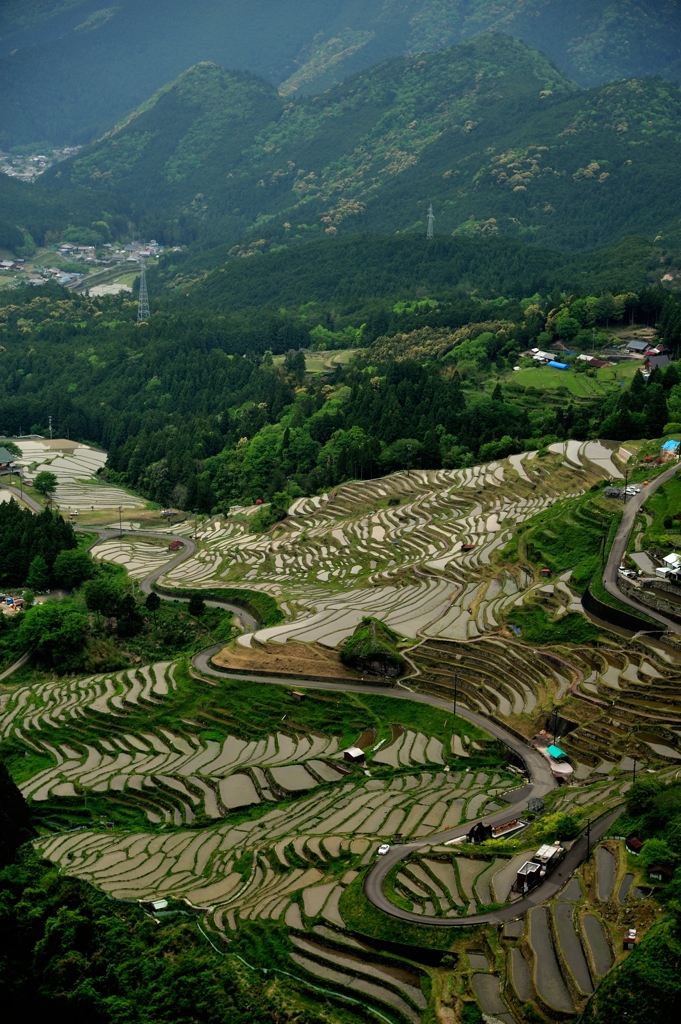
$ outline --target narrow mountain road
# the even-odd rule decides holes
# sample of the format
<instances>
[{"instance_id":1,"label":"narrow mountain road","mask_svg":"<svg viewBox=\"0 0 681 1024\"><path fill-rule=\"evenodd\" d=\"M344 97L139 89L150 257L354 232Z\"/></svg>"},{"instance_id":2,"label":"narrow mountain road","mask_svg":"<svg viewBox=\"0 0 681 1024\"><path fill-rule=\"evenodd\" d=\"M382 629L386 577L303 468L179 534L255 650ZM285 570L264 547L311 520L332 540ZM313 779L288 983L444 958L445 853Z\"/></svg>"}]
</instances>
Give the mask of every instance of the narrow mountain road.
<instances>
[{"instance_id":1,"label":"narrow mountain road","mask_svg":"<svg viewBox=\"0 0 681 1024\"><path fill-rule=\"evenodd\" d=\"M32 651L28 651L21 656L18 660L11 665L0 674L0 681L2 681L11 675L23 665L27 663L31 656Z\"/></svg>"},{"instance_id":2,"label":"narrow mountain road","mask_svg":"<svg viewBox=\"0 0 681 1024\"><path fill-rule=\"evenodd\" d=\"M27 506L34 512L38 513L42 512L44 507L27 493L25 487L22 494L21 489L12 485L5 483L0 476L0 490L7 490Z\"/></svg>"},{"instance_id":3,"label":"narrow mountain road","mask_svg":"<svg viewBox=\"0 0 681 1024\"><path fill-rule=\"evenodd\" d=\"M681 625L643 603L637 601L622 592L617 585L619 567L625 554L637 514L647 499L661 486L672 478L677 471L679 464L675 464L646 486L641 488L640 493L633 496L625 504L621 522L610 550L603 576L603 586L609 594L633 609L658 621L668 629L676 633L681 633Z\"/></svg>"},{"instance_id":4,"label":"narrow mountain road","mask_svg":"<svg viewBox=\"0 0 681 1024\"><path fill-rule=\"evenodd\" d=\"M504 809L420 840L392 847L387 855L378 859L364 879L364 894L373 905L390 916L422 925L450 928L501 922L519 917L529 909L551 898L587 857L587 840L584 836L575 842L560 865L545 882L525 898L499 910L458 918L442 918L411 913L396 906L385 896L384 887L387 875L394 866L420 848L446 842L464 836L479 820L494 825L504 824L515 819L531 798L542 798L558 786L546 758L526 742L477 712L459 705L457 714L501 742L522 761L530 781L507 794L506 799L516 810ZM447 711L452 711L451 701L432 695L364 683L336 682L254 674L232 673L232 678L271 685L331 691L369 693L425 704ZM92 546L102 540L126 536L181 540L184 546L182 551L142 579L139 586L143 593L150 594L154 583L160 576L184 562L195 553L197 545L192 538L175 538L165 533L137 530L126 533L114 529L77 526L77 531L95 533L97 537ZM216 669L210 660L225 644L217 644L195 655L191 663L198 672L216 678L230 678L230 673ZM598 842L621 812L618 807L596 823L591 832L591 842ZM244 629L256 629L256 620L242 609L224 602L210 600L209 604L229 609L238 617ZM625 546L635 515L635 509L628 518L629 528L623 534ZM670 471L656 481L657 487L674 474ZM164 600L189 600L160 594ZM643 500L652 492L649 487Z\"/></svg>"},{"instance_id":5,"label":"narrow mountain road","mask_svg":"<svg viewBox=\"0 0 681 1024\"><path fill-rule=\"evenodd\" d=\"M584 835L574 843L561 863L544 882L526 897L498 910L464 917L443 918L412 913L395 906L384 894L385 881L392 868L422 847L445 843L467 834L479 820L492 825L504 824L515 819L532 797L542 798L558 786L547 759L535 749L484 716L460 706L457 714L502 742L523 761L531 782L507 794L507 800L516 810L504 809L417 841L391 847L388 854L378 859L365 877L364 894L375 907L392 917L422 925L452 928L502 922L517 918L530 909L552 898L587 857L587 839ZM451 701L430 695L368 684L317 681L252 674L237 673L232 678L275 685L346 692L372 693L429 705L448 711L452 710ZM217 670L210 660L224 645L217 645L197 654L193 659L193 665L199 672L218 678L229 678L229 672ZM597 821L591 829L590 841L592 845L600 840L621 813L620 806Z\"/></svg>"}]
</instances>

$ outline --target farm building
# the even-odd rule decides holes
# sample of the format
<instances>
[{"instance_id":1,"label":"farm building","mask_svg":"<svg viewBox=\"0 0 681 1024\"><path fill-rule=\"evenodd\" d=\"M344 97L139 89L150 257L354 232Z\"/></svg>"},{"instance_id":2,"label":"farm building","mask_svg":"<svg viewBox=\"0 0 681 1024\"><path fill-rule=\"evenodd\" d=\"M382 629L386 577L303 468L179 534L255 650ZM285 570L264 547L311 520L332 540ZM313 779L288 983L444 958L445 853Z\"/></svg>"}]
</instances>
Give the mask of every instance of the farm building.
<instances>
[{"instance_id":1,"label":"farm building","mask_svg":"<svg viewBox=\"0 0 681 1024\"><path fill-rule=\"evenodd\" d=\"M545 879L548 874L552 871L563 858L565 854L565 850L561 845L559 841L552 845L546 844L541 846L534 856L528 861L522 864L517 873L513 888L515 892L525 893Z\"/></svg>"},{"instance_id":2,"label":"farm building","mask_svg":"<svg viewBox=\"0 0 681 1024\"><path fill-rule=\"evenodd\" d=\"M668 866L662 865L655 865L649 869L649 877L653 880L665 883L670 882L674 874L674 870Z\"/></svg>"},{"instance_id":3,"label":"farm building","mask_svg":"<svg viewBox=\"0 0 681 1024\"><path fill-rule=\"evenodd\" d=\"M487 825L483 822L477 822L470 830L467 837L469 842L475 844L484 842L493 838L493 830L491 826Z\"/></svg>"},{"instance_id":4,"label":"farm building","mask_svg":"<svg viewBox=\"0 0 681 1024\"><path fill-rule=\"evenodd\" d=\"M649 346L647 342L639 339L633 339L626 345L627 352L634 355L643 355L648 350Z\"/></svg>"},{"instance_id":5,"label":"farm building","mask_svg":"<svg viewBox=\"0 0 681 1024\"><path fill-rule=\"evenodd\" d=\"M12 465L15 457L4 447L0 447L0 470L4 470L9 469Z\"/></svg>"},{"instance_id":6,"label":"farm building","mask_svg":"<svg viewBox=\"0 0 681 1024\"><path fill-rule=\"evenodd\" d=\"M365 758L365 753L361 748L353 746L343 751L343 756L345 760L354 763L361 763Z\"/></svg>"},{"instance_id":7,"label":"farm building","mask_svg":"<svg viewBox=\"0 0 681 1024\"><path fill-rule=\"evenodd\" d=\"M644 374L650 374L653 369L665 367L670 364L670 360L666 350L662 345L655 348L647 350L644 355L644 363L643 370Z\"/></svg>"}]
</instances>

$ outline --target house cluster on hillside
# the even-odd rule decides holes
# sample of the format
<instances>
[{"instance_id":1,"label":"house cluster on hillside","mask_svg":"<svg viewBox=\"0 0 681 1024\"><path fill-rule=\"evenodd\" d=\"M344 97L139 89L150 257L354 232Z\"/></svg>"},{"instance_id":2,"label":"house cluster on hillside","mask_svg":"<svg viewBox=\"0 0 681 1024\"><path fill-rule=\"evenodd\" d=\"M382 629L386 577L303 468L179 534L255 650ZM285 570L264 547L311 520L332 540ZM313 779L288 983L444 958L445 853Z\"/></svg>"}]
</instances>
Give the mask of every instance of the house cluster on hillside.
<instances>
[{"instance_id":1,"label":"house cluster on hillside","mask_svg":"<svg viewBox=\"0 0 681 1024\"><path fill-rule=\"evenodd\" d=\"M570 364L561 360L568 356L576 356L577 361L584 364L591 369L600 369L613 366L623 358L643 359L640 371L646 379L654 369L667 366L670 360L668 351L663 344L655 344L650 340L635 338L619 348L626 354L622 356L616 349L612 349L612 359L606 360L584 352L577 354L558 343L554 348L561 348L563 352L545 351L538 348L532 348L521 355L530 358L539 365L561 370L570 370Z\"/></svg>"},{"instance_id":2,"label":"house cluster on hillside","mask_svg":"<svg viewBox=\"0 0 681 1024\"><path fill-rule=\"evenodd\" d=\"M543 351L537 348L533 348L524 354L529 356L540 365L547 365L556 369L565 370L570 370L570 364L562 361L557 357L557 353L553 352ZM576 356L579 361L586 362L589 366L597 369L613 365L611 362L601 360L583 353ZM575 353L569 350L564 350L562 355L574 355Z\"/></svg>"},{"instance_id":3,"label":"house cluster on hillside","mask_svg":"<svg viewBox=\"0 0 681 1024\"><path fill-rule=\"evenodd\" d=\"M17 179L30 182L34 180L55 163L63 161L76 154L82 147L76 146L53 150L48 154L13 154L0 152L0 172Z\"/></svg>"},{"instance_id":4,"label":"house cluster on hillside","mask_svg":"<svg viewBox=\"0 0 681 1024\"><path fill-rule=\"evenodd\" d=\"M654 369L662 368L670 364L670 360L668 351L663 344L653 346L647 341L639 339L633 339L627 344L626 351L630 356L643 358L643 365L640 371L646 379Z\"/></svg>"},{"instance_id":5,"label":"house cluster on hillside","mask_svg":"<svg viewBox=\"0 0 681 1024\"><path fill-rule=\"evenodd\" d=\"M163 246L154 240L148 243L133 242L120 248L110 243L103 243L99 248L90 244L81 244L63 243L59 248L59 252L64 258L90 265L111 265L127 263L137 264L140 259L146 259L155 257L165 251Z\"/></svg>"}]
</instances>

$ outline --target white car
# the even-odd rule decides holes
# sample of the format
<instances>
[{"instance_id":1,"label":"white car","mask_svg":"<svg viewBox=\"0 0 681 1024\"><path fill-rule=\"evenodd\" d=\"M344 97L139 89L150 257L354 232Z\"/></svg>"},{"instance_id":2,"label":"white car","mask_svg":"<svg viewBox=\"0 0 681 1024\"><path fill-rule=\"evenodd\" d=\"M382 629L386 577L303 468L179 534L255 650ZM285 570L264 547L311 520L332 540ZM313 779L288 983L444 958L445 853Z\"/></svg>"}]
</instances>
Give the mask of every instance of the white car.
<instances>
[{"instance_id":1,"label":"white car","mask_svg":"<svg viewBox=\"0 0 681 1024\"><path fill-rule=\"evenodd\" d=\"M383 844L379 847L377 852L380 857L388 853L390 849L390 844Z\"/></svg>"}]
</instances>

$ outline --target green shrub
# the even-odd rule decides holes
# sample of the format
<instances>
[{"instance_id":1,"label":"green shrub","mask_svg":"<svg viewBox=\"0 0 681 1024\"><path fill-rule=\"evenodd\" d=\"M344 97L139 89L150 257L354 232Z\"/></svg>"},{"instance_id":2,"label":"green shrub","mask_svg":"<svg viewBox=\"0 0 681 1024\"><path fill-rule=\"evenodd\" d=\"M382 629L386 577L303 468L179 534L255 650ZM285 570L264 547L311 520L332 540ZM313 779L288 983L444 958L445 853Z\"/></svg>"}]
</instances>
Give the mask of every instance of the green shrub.
<instances>
[{"instance_id":1,"label":"green shrub","mask_svg":"<svg viewBox=\"0 0 681 1024\"><path fill-rule=\"evenodd\" d=\"M36 659L43 667L61 672L78 669L81 665L83 653L88 633L88 619L72 601L65 601L57 603L49 601L29 609L25 614L19 630L21 645L24 650L32 650Z\"/></svg>"},{"instance_id":2,"label":"green shrub","mask_svg":"<svg viewBox=\"0 0 681 1024\"><path fill-rule=\"evenodd\" d=\"M595 641L600 634L600 630L582 614L570 613L552 621L541 606L528 603L519 608L514 608L508 617L508 622L521 629L522 639L529 643L545 644L550 643L557 644L568 643L583 644Z\"/></svg>"},{"instance_id":3,"label":"green shrub","mask_svg":"<svg viewBox=\"0 0 681 1024\"><path fill-rule=\"evenodd\" d=\"M94 565L89 554L83 551L70 549L61 551L55 559L53 570L53 577L56 585L72 591L94 575Z\"/></svg>"},{"instance_id":4,"label":"green shrub","mask_svg":"<svg viewBox=\"0 0 681 1024\"><path fill-rule=\"evenodd\" d=\"M396 676L401 674L407 664L397 648L399 638L396 633L378 619L370 617L364 617L351 636L344 643L340 649L340 657L343 662L359 670L382 675Z\"/></svg>"},{"instance_id":5,"label":"green shrub","mask_svg":"<svg viewBox=\"0 0 681 1024\"><path fill-rule=\"evenodd\" d=\"M581 816L561 812L557 812L540 820L536 830L537 838L545 841L557 839L563 841L575 839L580 834L582 827L582 820Z\"/></svg>"}]
</instances>

